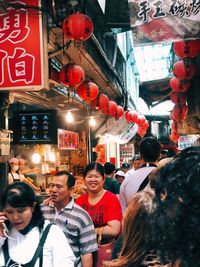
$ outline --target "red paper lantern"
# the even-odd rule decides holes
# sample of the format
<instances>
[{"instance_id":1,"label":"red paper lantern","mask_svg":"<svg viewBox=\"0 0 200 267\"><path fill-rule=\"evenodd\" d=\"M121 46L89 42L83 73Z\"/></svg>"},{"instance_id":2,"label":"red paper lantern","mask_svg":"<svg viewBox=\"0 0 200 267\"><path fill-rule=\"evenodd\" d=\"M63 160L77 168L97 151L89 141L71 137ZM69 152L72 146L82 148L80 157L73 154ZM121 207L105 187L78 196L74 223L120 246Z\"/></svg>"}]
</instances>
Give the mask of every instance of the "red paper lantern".
<instances>
[{"instance_id":1,"label":"red paper lantern","mask_svg":"<svg viewBox=\"0 0 200 267\"><path fill-rule=\"evenodd\" d=\"M174 120L171 125L171 128L173 132L177 132L177 124Z\"/></svg>"},{"instance_id":2,"label":"red paper lantern","mask_svg":"<svg viewBox=\"0 0 200 267\"><path fill-rule=\"evenodd\" d=\"M176 104L175 105L172 112L173 120L178 121L180 121L185 120L188 112L188 108L186 104L182 105L178 103Z\"/></svg>"},{"instance_id":3,"label":"red paper lantern","mask_svg":"<svg viewBox=\"0 0 200 267\"><path fill-rule=\"evenodd\" d=\"M196 71L195 65L193 63L186 61L181 60L177 62L176 62L173 67L173 72L174 76L178 78L179 79L190 79L195 75Z\"/></svg>"},{"instance_id":4,"label":"red paper lantern","mask_svg":"<svg viewBox=\"0 0 200 267\"><path fill-rule=\"evenodd\" d=\"M140 127L138 127L138 131L137 132L139 136L143 138L146 133L146 130Z\"/></svg>"},{"instance_id":5,"label":"red paper lantern","mask_svg":"<svg viewBox=\"0 0 200 267\"><path fill-rule=\"evenodd\" d=\"M140 126L143 126L145 124L146 120L145 116L141 115L138 115L138 120L137 124Z\"/></svg>"},{"instance_id":6,"label":"red paper lantern","mask_svg":"<svg viewBox=\"0 0 200 267\"><path fill-rule=\"evenodd\" d=\"M107 106L109 101L108 96L104 94L100 94L99 101L99 109L102 110L106 107L104 106Z\"/></svg>"},{"instance_id":7,"label":"red paper lantern","mask_svg":"<svg viewBox=\"0 0 200 267\"><path fill-rule=\"evenodd\" d=\"M147 130L149 128L149 124L147 120L146 120L142 127L143 129Z\"/></svg>"},{"instance_id":8,"label":"red paper lantern","mask_svg":"<svg viewBox=\"0 0 200 267\"><path fill-rule=\"evenodd\" d=\"M118 105L117 108L116 115L115 113L115 118L118 119L123 116L124 112L124 110L122 106Z\"/></svg>"},{"instance_id":9,"label":"red paper lantern","mask_svg":"<svg viewBox=\"0 0 200 267\"><path fill-rule=\"evenodd\" d=\"M80 66L75 64L70 63L68 64L67 64L61 69L60 74L60 80L65 86L72 87L76 87L82 83L85 78L85 75L83 70Z\"/></svg>"},{"instance_id":10,"label":"red paper lantern","mask_svg":"<svg viewBox=\"0 0 200 267\"><path fill-rule=\"evenodd\" d=\"M68 40L83 41L87 40L91 35L93 32L93 23L90 17L89 17L84 14L80 13L74 13L64 19L62 27L62 30L64 34Z\"/></svg>"},{"instance_id":11,"label":"red paper lantern","mask_svg":"<svg viewBox=\"0 0 200 267\"><path fill-rule=\"evenodd\" d=\"M170 98L172 102L176 104L176 103L180 103L182 105L186 103L187 99L187 94L183 92L179 92L181 93L174 91L173 90L170 94Z\"/></svg>"},{"instance_id":12,"label":"red paper lantern","mask_svg":"<svg viewBox=\"0 0 200 267\"><path fill-rule=\"evenodd\" d=\"M113 116L114 117L115 117L117 110L117 104L113 101L110 100L108 103L108 111L109 115Z\"/></svg>"},{"instance_id":13,"label":"red paper lantern","mask_svg":"<svg viewBox=\"0 0 200 267\"><path fill-rule=\"evenodd\" d=\"M130 110L125 113L125 118L127 122L132 123L138 123L138 113L137 112L133 110Z\"/></svg>"},{"instance_id":14,"label":"red paper lantern","mask_svg":"<svg viewBox=\"0 0 200 267\"><path fill-rule=\"evenodd\" d=\"M170 114L170 119L174 121L176 121L174 115L172 111Z\"/></svg>"},{"instance_id":15,"label":"red paper lantern","mask_svg":"<svg viewBox=\"0 0 200 267\"><path fill-rule=\"evenodd\" d=\"M132 110L131 109L130 114L131 122L134 123L138 123L138 113L136 111Z\"/></svg>"},{"instance_id":16,"label":"red paper lantern","mask_svg":"<svg viewBox=\"0 0 200 267\"><path fill-rule=\"evenodd\" d=\"M173 44L173 49L176 55L181 58L187 58L194 57L198 55L200 51L200 40L191 40L187 41L183 41L175 42Z\"/></svg>"},{"instance_id":17,"label":"red paper lantern","mask_svg":"<svg viewBox=\"0 0 200 267\"><path fill-rule=\"evenodd\" d=\"M125 118L127 122L131 122L132 120L132 119L130 111L126 111L125 114Z\"/></svg>"},{"instance_id":18,"label":"red paper lantern","mask_svg":"<svg viewBox=\"0 0 200 267\"><path fill-rule=\"evenodd\" d=\"M177 132L174 132L172 131L169 137L172 142L178 142L178 140L180 136Z\"/></svg>"},{"instance_id":19,"label":"red paper lantern","mask_svg":"<svg viewBox=\"0 0 200 267\"><path fill-rule=\"evenodd\" d=\"M190 85L190 81L186 80L179 80L178 78L174 77L170 79L170 86L172 89L173 90L179 92L185 92L188 88L189 90Z\"/></svg>"},{"instance_id":20,"label":"red paper lantern","mask_svg":"<svg viewBox=\"0 0 200 267\"><path fill-rule=\"evenodd\" d=\"M77 94L85 101L90 101L96 98L98 94L99 90L97 85L94 83L90 81L86 81L84 82L80 85L77 88Z\"/></svg>"},{"instance_id":21,"label":"red paper lantern","mask_svg":"<svg viewBox=\"0 0 200 267\"><path fill-rule=\"evenodd\" d=\"M108 98L105 94L99 94L95 99L91 101L92 106L95 108L100 110L105 109L105 108L108 104L109 99Z\"/></svg>"}]
</instances>

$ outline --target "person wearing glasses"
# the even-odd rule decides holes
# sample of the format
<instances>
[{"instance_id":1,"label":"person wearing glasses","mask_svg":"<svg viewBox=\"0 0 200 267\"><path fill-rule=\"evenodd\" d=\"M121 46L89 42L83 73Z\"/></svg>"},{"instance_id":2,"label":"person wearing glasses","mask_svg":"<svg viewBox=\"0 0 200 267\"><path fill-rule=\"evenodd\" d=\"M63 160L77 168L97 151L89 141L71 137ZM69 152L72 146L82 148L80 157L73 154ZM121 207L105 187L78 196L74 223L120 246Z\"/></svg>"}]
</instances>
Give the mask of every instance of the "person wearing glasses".
<instances>
[{"instance_id":1,"label":"person wearing glasses","mask_svg":"<svg viewBox=\"0 0 200 267\"><path fill-rule=\"evenodd\" d=\"M48 202L44 202L41 206L42 211L45 218L58 225L59 225L64 232L74 253L76 257L75 266L78 267L93 267L93 254L98 250L96 238L96 234L93 222L91 218L87 212L75 203L73 198L71 197L71 193L75 184L75 177L66 171L58 171L53 177L49 185L50 199Z\"/></svg>"}]
</instances>

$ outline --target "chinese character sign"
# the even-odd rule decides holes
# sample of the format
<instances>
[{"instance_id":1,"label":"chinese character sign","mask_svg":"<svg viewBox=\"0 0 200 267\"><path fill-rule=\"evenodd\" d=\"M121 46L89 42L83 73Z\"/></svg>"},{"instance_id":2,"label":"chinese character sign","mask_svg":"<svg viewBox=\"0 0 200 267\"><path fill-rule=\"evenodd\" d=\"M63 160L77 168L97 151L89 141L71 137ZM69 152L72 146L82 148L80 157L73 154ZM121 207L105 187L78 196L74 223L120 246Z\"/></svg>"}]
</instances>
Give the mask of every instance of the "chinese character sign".
<instances>
[{"instance_id":1,"label":"chinese character sign","mask_svg":"<svg viewBox=\"0 0 200 267\"><path fill-rule=\"evenodd\" d=\"M49 72L43 68L48 65L43 58L43 44L42 23L41 15L39 12L39 0L24 0L16 1L8 0L8 6L6 11L1 11L0 16L0 90L13 90L11 89L20 90L39 90L45 88L47 79L44 74ZM34 9L30 7L34 5Z\"/></svg>"},{"instance_id":2,"label":"chinese character sign","mask_svg":"<svg viewBox=\"0 0 200 267\"><path fill-rule=\"evenodd\" d=\"M71 150L78 149L78 142L79 138L78 137L78 133L70 131L69 131L62 129L58 129L58 148L62 150Z\"/></svg>"},{"instance_id":3,"label":"chinese character sign","mask_svg":"<svg viewBox=\"0 0 200 267\"><path fill-rule=\"evenodd\" d=\"M169 42L181 40L200 39L200 0L157 0L153 1L143 0L129 0L130 20L133 35L134 45L149 44L147 43Z\"/></svg>"}]
</instances>

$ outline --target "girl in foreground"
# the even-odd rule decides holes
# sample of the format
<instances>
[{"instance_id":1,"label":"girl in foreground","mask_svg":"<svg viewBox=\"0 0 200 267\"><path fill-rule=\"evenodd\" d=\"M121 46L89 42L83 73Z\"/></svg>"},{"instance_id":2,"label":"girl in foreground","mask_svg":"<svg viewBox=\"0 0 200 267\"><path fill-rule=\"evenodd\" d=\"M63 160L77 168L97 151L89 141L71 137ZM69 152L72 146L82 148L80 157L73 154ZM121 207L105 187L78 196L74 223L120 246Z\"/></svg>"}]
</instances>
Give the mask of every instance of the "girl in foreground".
<instances>
[{"instance_id":1,"label":"girl in foreground","mask_svg":"<svg viewBox=\"0 0 200 267\"><path fill-rule=\"evenodd\" d=\"M39 267L43 266L48 267L70 267L74 266L75 257L62 230L57 225L51 225L48 221L43 218L40 208L33 190L28 184L21 182L15 182L7 187L1 199L1 205L3 210L0 214L0 266L7 266L5 267L14 266ZM41 250L37 250L41 237L45 230L50 228L43 246Z\"/></svg>"}]
</instances>

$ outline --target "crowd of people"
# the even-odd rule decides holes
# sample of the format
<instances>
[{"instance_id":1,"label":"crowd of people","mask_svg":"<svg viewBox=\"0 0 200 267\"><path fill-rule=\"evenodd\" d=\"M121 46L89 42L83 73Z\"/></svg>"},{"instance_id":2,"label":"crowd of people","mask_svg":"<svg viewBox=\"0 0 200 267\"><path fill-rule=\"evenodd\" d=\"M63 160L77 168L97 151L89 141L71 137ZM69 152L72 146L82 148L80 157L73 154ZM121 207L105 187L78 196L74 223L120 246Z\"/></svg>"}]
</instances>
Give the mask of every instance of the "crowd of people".
<instances>
[{"instance_id":1,"label":"crowd of people","mask_svg":"<svg viewBox=\"0 0 200 267\"><path fill-rule=\"evenodd\" d=\"M200 267L199 251L200 221L200 147L192 147L184 149L172 157L161 159L161 145L154 136L144 137L140 144L139 154L134 156L132 169L127 164L116 170L115 164L107 162L104 166L96 162L89 163L85 168L83 178L87 190L81 195L75 199L71 196L76 180L74 176L66 171L59 171L53 176L49 185L50 197L40 205L37 200L33 188L22 180L13 178L1 197L0 228L0 266L14 266L39 267L43 266L48 267L70 266L85 267L132 267L156 266L175 267ZM115 248L105 261L101 260L99 252L101 245L108 244L111 240L115 242ZM11 163L13 173L16 165L15 160Z\"/></svg>"}]
</instances>

